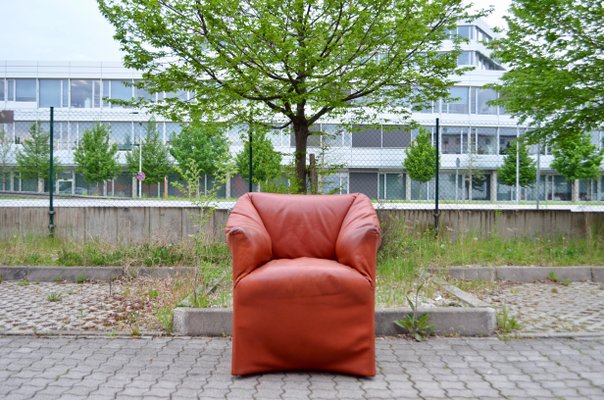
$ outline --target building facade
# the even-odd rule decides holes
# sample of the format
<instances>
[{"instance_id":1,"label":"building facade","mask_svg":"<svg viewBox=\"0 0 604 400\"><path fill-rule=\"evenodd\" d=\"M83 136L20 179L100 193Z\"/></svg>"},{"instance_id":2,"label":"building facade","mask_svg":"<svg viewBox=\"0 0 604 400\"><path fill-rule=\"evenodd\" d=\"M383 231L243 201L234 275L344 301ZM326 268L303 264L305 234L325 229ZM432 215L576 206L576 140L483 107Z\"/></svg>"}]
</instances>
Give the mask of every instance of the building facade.
<instances>
[{"instance_id":1,"label":"building facade","mask_svg":"<svg viewBox=\"0 0 604 400\"><path fill-rule=\"evenodd\" d=\"M139 72L126 69L115 63L69 63L0 61L0 111L10 111L1 114L0 129L13 146L6 159L2 161L0 192L23 192L40 190L38 182L22 178L16 168L15 153L27 138L32 124L38 120L45 131L49 131L49 107L55 108L54 143L55 153L63 168L56 185L57 192L65 194L94 194L115 197L135 197L139 194L136 179L127 172L100 187L89 184L75 170L73 152L85 130L100 122L110 126L111 141L118 144L121 163L125 162L125 151L136 151L149 116L138 110L110 103L106 98L128 100L135 96L157 101L170 96L176 96L186 99L189 92L151 94L129 85L142 77ZM474 66L474 70L467 72L450 91L455 101L436 101L411 117L434 135L436 117L440 122L441 166L439 196L442 200L459 201L514 201L519 195L521 200L571 200L573 192L579 200L604 201L604 178L569 183L551 168L552 157L547 147L531 146L531 157L539 161L539 182L532 187L520 190L497 182L497 169L502 165L504 153L510 142L523 134L528 127L520 125L500 107L488 105L497 95L496 91L483 86L497 81L504 71L503 67L491 59L485 44L493 35L488 26L479 21L471 25L459 26L454 33L468 39L458 60L458 64ZM434 182L422 183L411 180L402 169L406 149L418 132L404 128L404 123L392 115L385 118L389 123L345 128L335 120L324 119L311 128L329 135L309 137L308 153L316 155L322 163L336 167L333 173L319 178L321 192L363 192L375 200L416 201L433 199L435 194ZM289 130L272 132L271 138L276 150L284 154L284 162L290 162L294 147L293 136ZM220 197L236 198L247 190L247 183L238 176L232 176L219 193ZM169 175L167 184L143 185L143 194L150 197L160 196L164 193L177 196L178 192L169 182L179 178ZM157 117L157 125L163 141L168 144L172 136L180 131L182 124ZM241 129L232 129L228 134L233 155L242 150ZM592 132L592 142L603 147L604 132ZM204 177L204 187L212 186L212 177ZM445 43L443 51L452 44Z\"/></svg>"}]
</instances>

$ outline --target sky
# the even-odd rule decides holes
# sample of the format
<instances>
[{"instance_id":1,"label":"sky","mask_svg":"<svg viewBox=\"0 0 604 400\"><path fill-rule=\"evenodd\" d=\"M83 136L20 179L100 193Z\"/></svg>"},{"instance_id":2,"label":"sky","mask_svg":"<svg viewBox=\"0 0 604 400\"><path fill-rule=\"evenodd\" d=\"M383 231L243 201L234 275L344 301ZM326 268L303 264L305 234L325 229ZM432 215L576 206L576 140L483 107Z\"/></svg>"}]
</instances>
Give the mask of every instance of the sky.
<instances>
[{"instance_id":1,"label":"sky","mask_svg":"<svg viewBox=\"0 0 604 400\"><path fill-rule=\"evenodd\" d=\"M23 61L120 61L122 57L120 53L118 43L113 39L114 29L99 12L95 0L0 0L0 7L3 17L0 26L0 36L3 40L0 46L0 60ZM495 8L494 13L485 19L490 26L504 26L502 18L509 6L511 0L472 0L476 7L486 8L492 4Z\"/></svg>"}]
</instances>

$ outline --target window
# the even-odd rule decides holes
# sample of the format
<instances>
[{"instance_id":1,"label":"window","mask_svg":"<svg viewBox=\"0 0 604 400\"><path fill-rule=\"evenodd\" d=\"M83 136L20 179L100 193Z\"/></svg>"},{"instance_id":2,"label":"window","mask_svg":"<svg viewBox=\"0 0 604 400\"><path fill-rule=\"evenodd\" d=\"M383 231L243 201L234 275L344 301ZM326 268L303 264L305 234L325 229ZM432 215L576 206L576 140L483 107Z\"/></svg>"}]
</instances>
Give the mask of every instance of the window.
<instances>
[{"instance_id":1,"label":"window","mask_svg":"<svg viewBox=\"0 0 604 400\"><path fill-rule=\"evenodd\" d=\"M473 52L469 51L462 51L458 57L457 63L459 66L468 65L473 65Z\"/></svg>"},{"instance_id":2,"label":"window","mask_svg":"<svg viewBox=\"0 0 604 400\"><path fill-rule=\"evenodd\" d=\"M497 106L493 106L488 104L488 102L497 99L497 92L492 89L488 89L478 88L472 87L472 96L471 96L473 103L472 112L476 114L488 114L492 115L497 114Z\"/></svg>"},{"instance_id":3,"label":"window","mask_svg":"<svg viewBox=\"0 0 604 400\"><path fill-rule=\"evenodd\" d=\"M372 147L377 148L381 147L381 136L380 127L372 126L356 126L352 133L352 147Z\"/></svg>"},{"instance_id":4,"label":"window","mask_svg":"<svg viewBox=\"0 0 604 400\"><path fill-rule=\"evenodd\" d=\"M36 102L36 79L15 79L16 87L16 92L15 101L20 102Z\"/></svg>"},{"instance_id":5,"label":"window","mask_svg":"<svg viewBox=\"0 0 604 400\"><path fill-rule=\"evenodd\" d=\"M411 139L411 132L405 129L401 126L387 126L383 126L382 139L382 147L387 148L404 148L409 147Z\"/></svg>"},{"instance_id":6,"label":"window","mask_svg":"<svg viewBox=\"0 0 604 400\"><path fill-rule=\"evenodd\" d=\"M63 107L67 105L66 102L62 101L66 98L63 94L63 86L64 80L52 79L39 79L39 107Z\"/></svg>"},{"instance_id":7,"label":"window","mask_svg":"<svg viewBox=\"0 0 604 400\"><path fill-rule=\"evenodd\" d=\"M110 139L112 143L118 144L119 150L132 150L133 139L132 138L132 122L111 122L110 133ZM134 128L139 129L138 123ZM135 140L138 141L138 135Z\"/></svg>"},{"instance_id":8,"label":"window","mask_svg":"<svg viewBox=\"0 0 604 400\"><path fill-rule=\"evenodd\" d=\"M379 198L384 199L395 200L393 199L401 200L405 199L406 186L405 185L405 177L403 174L395 173L384 173L380 174L379 183L380 184L379 191Z\"/></svg>"},{"instance_id":9,"label":"window","mask_svg":"<svg viewBox=\"0 0 604 400\"><path fill-rule=\"evenodd\" d=\"M350 193L354 193L358 192L366 194L369 198L373 199L377 199L378 185L378 174L375 172L349 172L349 189ZM354 141L354 135L353 138Z\"/></svg>"},{"instance_id":10,"label":"window","mask_svg":"<svg viewBox=\"0 0 604 400\"><path fill-rule=\"evenodd\" d=\"M472 39L473 37L474 26L458 26L457 29L457 35L458 35L463 38L468 39Z\"/></svg>"},{"instance_id":11,"label":"window","mask_svg":"<svg viewBox=\"0 0 604 400\"><path fill-rule=\"evenodd\" d=\"M443 113L456 113L467 114L469 111L469 104L468 87L450 87L450 97L455 99L445 103L443 103Z\"/></svg>"},{"instance_id":12,"label":"window","mask_svg":"<svg viewBox=\"0 0 604 400\"><path fill-rule=\"evenodd\" d=\"M492 39L492 37L486 33L481 29L480 28L476 28L477 36L477 41L487 43L491 41Z\"/></svg>"},{"instance_id":13,"label":"window","mask_svg":"<svg viewBox=\"0 0 604 400\"><path fill-rule=\"evenodd\" d=\"M110 95L111 99L116 99L120 100L129 101L132 99L132 88L125 83L127 82L120 80L110 80L110 91L111 89ZM112 107L123 107L122 105L112 104Z\"/></svg>"},{"instance_id":14,"label":"window","mask_svg":"<svg viewBox=\"0 0 604 400\"><path fill-rule=\"evenodd\" d=\"M4 79L0 79L0 101L4 101L5 99L5 81Z\"/></svg>"},{"instance_id":15,"label":"window","mask_svg":"<svg viewBox=\"0 0 604 400\"><path fill-rule=\"evenodd\" d=\"M476 150L477 154L496 154L496 128L484 128L473 128L473 131L475 131L477 136L477 146Z\"/></svg>"},{"instance_id":16,"label":"window","mask_svg":"<svg viewBox=\"0 0 604 400\"><path fill-rule=\"evenodd\" d=\"M516 128L500 128L499 137L499 154L502 155L506 154L506 150L510 145L512 141L516 139L517 135L517 131Z\"/></svg>"},{"instance_id":17,"label":"window","mask_svg":"<svg viewBox=\"0 0 604 400\"><path fill-rule=\"evenodd\" d=\"M462 144L462 137L465 131L463 128L453 127L442 127L441 132L442 148L441 150L442 154L461 154Z\"/></svg>"},{"instance_id":18,"label":"window","mask_svg":"<svg viewBox=\"0 0 604 400\"><path fill-rule=\"evenodd\" d=\"M81 80L71 79L71 107L78 108L91 108L93 105L93 80Z\"/></svg>"}]
</instances>

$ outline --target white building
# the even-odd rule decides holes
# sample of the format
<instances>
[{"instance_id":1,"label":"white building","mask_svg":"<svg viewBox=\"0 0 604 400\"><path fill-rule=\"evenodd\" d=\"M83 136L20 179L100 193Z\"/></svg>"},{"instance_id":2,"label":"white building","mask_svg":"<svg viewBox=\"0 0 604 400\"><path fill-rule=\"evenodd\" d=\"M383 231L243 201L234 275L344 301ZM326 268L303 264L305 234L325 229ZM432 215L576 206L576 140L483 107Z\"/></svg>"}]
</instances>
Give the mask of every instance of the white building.
<instances>
[{"instance_id":1,"label":"white building","mask_svg":"<svg viewBox=\"0 0 604 400\"><path fill-rule=\"evenodd\" d=\"M113 141L119 145L121 153L131 150L138 141L148 116L133 109L109 104L104 98L125 99L150 95L125 84L140 79L141 74L114 63L88 63L0 61L0 111L15 111L0 113L0 127L17 149L27 137L31 124L40 120L47 132L49 124L49 107L55 107L55 153L66 168L56 185L57 192L74 194L89 193L94 189L74 170L73 151L83 131L97 122L110 123ZM456 33L470 39L459 59L459 65L473 65L476 69L465 74L451 90L451 95L460 99L450 103L439 101L423 111L414 113L413 119L434 132L435 119L440 118L441 173L440 178L440 197L445 200L506 201L515 199L515 189L498 183L496 169L502 165L502 154L509 142L526 131L501 108L487 105L497 94L491 89L483 89L484 84L496 82L505 69L489 58L489 52L483 42L491 39L492 31L479 20L473 25L459 26ZM330 139L310 136L308 153L319 155L323 151L329 161L342 167L339 172L323 178L322 191L363 192L376 199L393 200L425 200L434 198L434 185L414 182L405 175L402 169L404 150L416 134L394 124L383 125L379 128L358 126L352 133L344 131L335 120L325 120L311 130L335 133ZM538 192L541 200L571 200L571 184L550 168L552 158L543 147L539 158L540 182L533 188L521 191L521 199L533 200ZM14 170L15 160L11 155L0 186L0 191L37 191L36 182L20 178L19 173ZM103 188L103 195L133 197L137 196L137 185L131 174L124 173ZM577 189L581 200L604 200L604 178L594 181L579 182ZM288 154L293 152L293 141L289 132L285 130L273 134L272 139L278 151ZM247 184L235 175L221 192L220 196L237 197L246 191ZM180 124L157 118L159 128L165 142L180 129ZM241 149L240 132L229 132L233 154ZM150 188L144 185L146 195L157 196L163 192L165 185L159 184ZM599 146L603 146L604 132L594 132L592 139ZM154 96L189 96L184 92ZM176 194L176 190L168 184L168 194ZM531 151L536 159L537 147Z\"/></svg>"}]
</instances>

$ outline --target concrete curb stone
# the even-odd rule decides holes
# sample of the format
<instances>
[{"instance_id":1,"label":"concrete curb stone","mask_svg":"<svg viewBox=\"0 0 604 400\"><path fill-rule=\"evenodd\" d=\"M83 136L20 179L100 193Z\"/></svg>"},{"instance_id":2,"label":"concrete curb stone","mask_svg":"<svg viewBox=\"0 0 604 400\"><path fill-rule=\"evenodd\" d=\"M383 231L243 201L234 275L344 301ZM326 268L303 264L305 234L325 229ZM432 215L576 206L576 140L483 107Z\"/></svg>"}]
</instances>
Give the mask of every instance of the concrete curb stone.
<instances>
[{"instance_id":1,"label":"concrete curb stone","mask_svg":"<svg viewBox=\"0 0 604 400\"><path fill-rule=\"evenodd\" d=\"M496 267L450 267L445 270L449 276L457 279L470 280L483 280L488 281L503 280L517 282L524 282L543 281L548 280L548 276L550 272L554 272L557 278L561 280L567 279L571 281L585 281L604 282L604 267L597 266L559 267L527 266L529 267L506 266Z\"/></svg>"},{"instance_id":2,"label":"concrete curb stone","mask_svg":"<svg viewBox=\"0 0 604 400\"><path fill-rule=\"evenodd\" d=\"M89 281L106 281L127 276L138 277L138 276L163 278L171 276L175 276L194 272L194 268L188 267L132 267L128 268L118 267L80 267L50 266L9 266L11 267L0 266L0 276L5 280L26 280L34 282L52 282L58 280L63 280L69 282L75 282L81 279Z\"/></svg>"}]
</instances>

